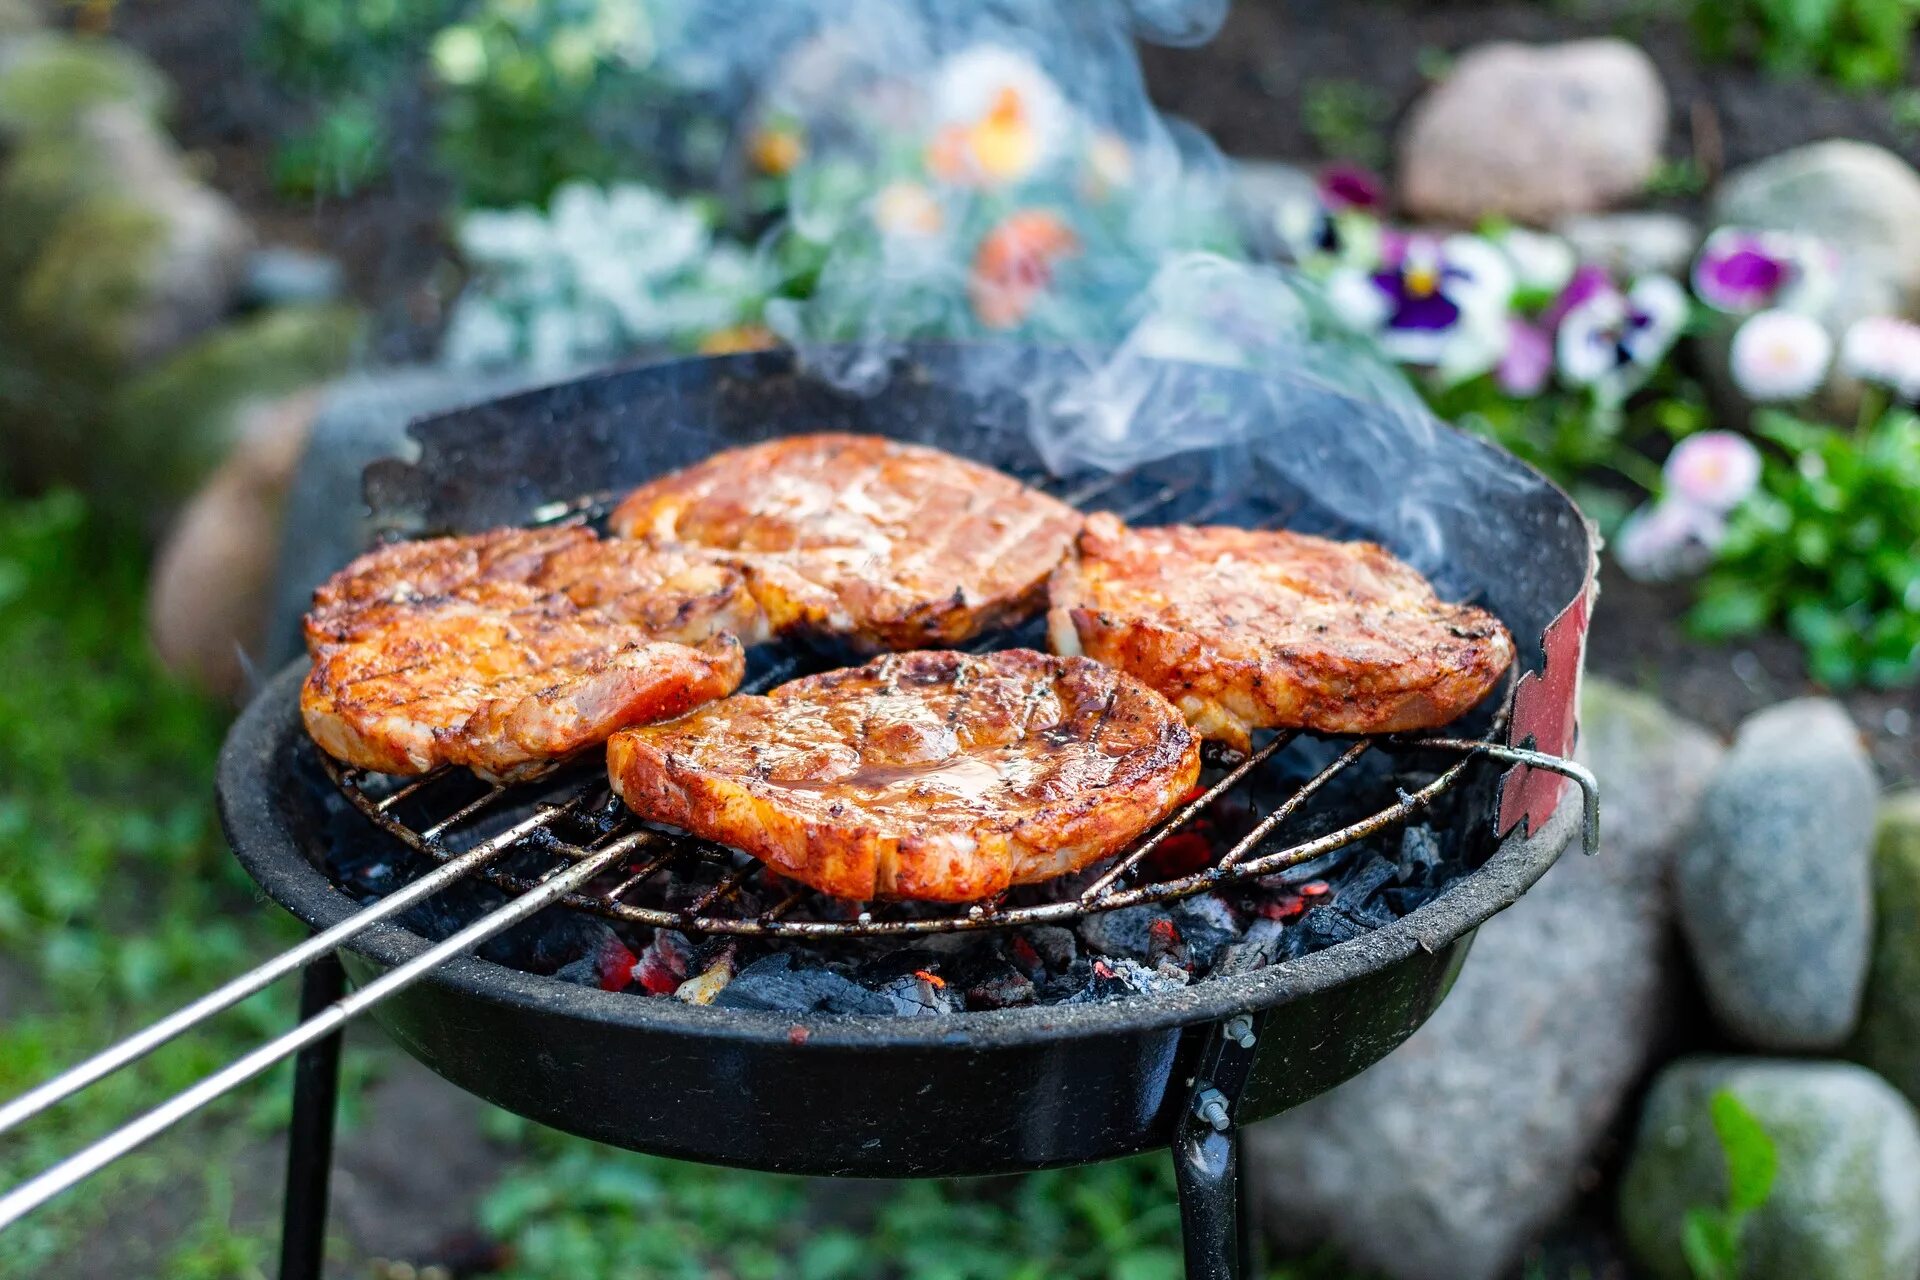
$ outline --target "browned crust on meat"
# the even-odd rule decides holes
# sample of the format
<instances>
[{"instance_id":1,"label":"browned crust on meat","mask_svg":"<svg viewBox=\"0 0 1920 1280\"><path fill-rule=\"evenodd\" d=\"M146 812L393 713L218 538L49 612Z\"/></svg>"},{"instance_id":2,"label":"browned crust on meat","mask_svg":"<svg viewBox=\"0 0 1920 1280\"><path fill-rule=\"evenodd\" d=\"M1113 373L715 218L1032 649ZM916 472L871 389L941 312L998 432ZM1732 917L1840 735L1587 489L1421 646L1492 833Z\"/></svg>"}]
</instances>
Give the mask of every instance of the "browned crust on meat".
<instances>
[{"instance_id":1,"label":"browned crust on meat","mask_svg":"<svg viewBox=\"0 0 1920 1280\"><path fill-rule=\"evenodd\" d=\"M704 547L726 556L745 571L753 594L777 633L834 637L867 652L960 644L986 630L1020 621L1044 607L1046 577L1064 556L1081 521L1078 511L998 471L932 448L861 435L821 432L726 451L634 490L617 508L609 521L615 533L664 545Z\"/></svg>"},{"instance_id":2,"label":"browned crust on meat","mask_svg":"<svg viewBox=\"0 0 1920 1280\"><path fill-rule=\"evenodd\" d=\"M1246 749L1255 728L1298 728L1338 734L1371 734L1438 727L1472 708L1493 689L1513 659L1513 643L1504 625L1483 609L1440 601L1424 577L1375 543L1335 541L1291 532L1186 526L1130 529L1112 515L1093 515L1052 581L1049 631L1055 651L1081 653L1129 672L1176 703L1199 734Z\"/></svg>"},{"instance_id":3,"label":"browned crust on meat","mask_svg":"<svg viewBox=\"0 0 1920 1280\"><path fill-rule=\"evenodd\" d=\"M764 626L738 572L715 560L598 539L586 529L509 530L390 546L359 558L317 590L305 627L314 665L302 690L302 717L318 745L348 764L381 772L415 774L454 764L500 780L531 777L622 727L675 716L737 688L745 666L738 630L757 636Z\"/></svg>"},{"instance_id":4,"label":"browned crust on meat","mask_svg":"<svg viewBox=\"0 0 1920 1280\"><path fill-rule=\"evenodd\" d=\"M782 873L836 897L972 901L1082 868L1125 847L1172 809L1199 776L1198 744L1170 705L1134 680L1091 661L1013 650L977 656L953 652L911 652L791 682L763 697L733 696L672 723L624 731L608 742L612 786L636 813L748 852Z\"/></svg>"}]
</instances>

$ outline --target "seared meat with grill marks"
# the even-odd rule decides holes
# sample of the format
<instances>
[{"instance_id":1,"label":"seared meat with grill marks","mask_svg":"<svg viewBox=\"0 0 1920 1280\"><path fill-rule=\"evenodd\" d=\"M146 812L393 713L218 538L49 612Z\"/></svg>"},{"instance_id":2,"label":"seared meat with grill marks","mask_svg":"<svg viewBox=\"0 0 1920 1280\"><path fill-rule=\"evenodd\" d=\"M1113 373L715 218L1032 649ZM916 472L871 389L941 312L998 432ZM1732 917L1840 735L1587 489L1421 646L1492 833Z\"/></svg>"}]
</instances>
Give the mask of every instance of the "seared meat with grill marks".
<instances>
[{"instance_id":1,"label":"seared meat with grill marks","mask_svg":"<svg viewBox=\"0 0 1920 1280\"><path fill-rule=\"evenodd\" d=\"M660 544L708 548L725 555L747 572L750 589L778 633L836 637L865 652L958 644L990 628L1019 621L1043 608L1046 578L1065 553L1082 520L1078 512L998 471L931 448L866 436L830 433L790 437L720 453L632 492L613 513L610 526L619 534Z\"/></svg>"},{"instance_id":2,"label":"seared meat with grill marks","mask_svg":"<svg viewBox=\"0 0 1920 1280\"><path fill-rule=\"evenodd\" d=\"M1374 543L1337 541L1291 532L1186 526L1130 529L1110 514L1090 516L1073 555L1057 570L1051 585L1050 638L1056 652L1084 654L1130 673L1174 702L1199 734L1246 750L1254 729L1290 727L1340 734L1376 733L1437 727L1465 713L1491 691L1514 657L1507 628L1483 609L1441 602L1424 576Z\"/></svg>"},{"instance_id":3,"label":"seared meat with grill marks","mask_svg":"<svg viewBox=\"0 0 1920 1280\"><path fill-rule=\"evenodd\" d=\"M608 742L612 785L634 812L749 852L781 873L838 897L971 901L1078 869L1122 849L1174 807L1198 777L1198 745L1168 702L1125 675L1090 661L1013 650L976 656L950 651L912 652L790 682L763 696L737 696L713 703L676 722L623 731Z\"/></svg>"},{"instance_id":4,"label":"seared meat with grill marks","mask_svg":"<svg viewBox=\"0 0 1920 1280\"><path fill-rule=\"evenodd\" d=\"M414 774L456 764L497 780L531 777L622 727L671 717L736 689L745 666L739 633L758 639L763 624L738 572L710 558L602 539L583 529L509 530L399 544L364 555L319 588L305 628L314 663L300 700L307 730L325 751L350 764L387 773Z\"/></svg>"}]
</instances>

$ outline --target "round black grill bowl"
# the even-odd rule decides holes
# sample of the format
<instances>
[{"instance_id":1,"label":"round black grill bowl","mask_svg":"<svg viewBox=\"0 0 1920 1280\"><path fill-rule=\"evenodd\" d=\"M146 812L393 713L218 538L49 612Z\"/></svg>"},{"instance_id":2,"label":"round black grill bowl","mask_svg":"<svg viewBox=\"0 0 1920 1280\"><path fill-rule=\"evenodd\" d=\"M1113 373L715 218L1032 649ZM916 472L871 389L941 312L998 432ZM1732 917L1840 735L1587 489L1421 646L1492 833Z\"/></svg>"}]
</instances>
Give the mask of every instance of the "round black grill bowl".
<instances>
[{"instance_id":1,"label":"round black grill bowl","mask_svg":"<svg viewBox=\"0 0 1920 1280\"><path fill-rule=\"evenodd\" d=\"M654 1154L778 1171L875 1176L969 1175L1086 1162L1167 1145L1188 1095L1193 1062L1211 1025L1241 1012L1264 1011L1254 1065L1235 1117L1243 1122L1277 1113L1322 1092L1386 1055L1438 1007L1478 925L1512 902L1554 862L1578 826L1578 796L1571 793L1538 835L1510 837L1488 861L1434 901L1389 926L1290 963L1243 976L1208 980L1172 994L1081 1006L1041 1006L923 1018L802 1017L714 1009L585 988L471 958L456 959L375 1008L374 1017L412 1055L451 1082L513 1112L585 1137ZM360 909L316 868L324 819L313 783L288 767L304 744L296 699L305 663L278 675L237 721L219 763L221 821L239 861L275 902L313 929L328 927ZM418 955L430 941L391 924L366 932L343 958L356 981Z\"/></svg>"},{"instance_id":2,"label":"round black grill bowl","mask_svg":"<svg viewBox=\"0 0 1920 1280\"><path fill-rule=\"evenodd\" d=\"M721 1010L590 989L465 957L375 1007L375 1016L402 1047L448 1080L500 1106L560 1129L621 1147L707 1162L812 1174L911 1176L980 1174L1088 1162L1168 1145L1191 1102L1192 1078L1205 1043L1224 1019L1255 1013L1259 1038L1232 1119L1249 1123L1312 1098L1381 1058L1419 1027L1443 999L1477 926L1519 897L1554 861L1579 825L1579 797L1570 786L1550 820L1514 834L1434 900L1385 928L1276 967L1117 1002L884 1019ZM1035 464L1020 423L1025 403L1005 390L1063 358L1047 352L993 353L985 391L966 348L920 348L879 395L850 397L814 381L779 352L644 367L530 392L416 424L422 457L369 472L377 516L405 532L472 529L525 520L595 489L618 489L732 443L797 430L868 430L924 441L1018 470ZM1325 528L1354 528L1408 554L1404 531L1437 526L1449 550L1433 576L1456 599L1471 593L1506 620L1520 644L1522 668L1541 668L1541 633L1591 582L1587 526L1563 494L1511 457L1444 427L1386 459L1368 494L1345 482L1356 467L1378 470L1395 425L1332 393L1297 385L1278 398L1269 379L1184 365L1181 384L1193 404L1285 403L1289 446L1253 459L1246 473L1268 492L1288 491ZM221 758L217 788L223 825L239 861L275 902L312 928L330 927L360 908L320 871L327 814L296 705L304 661L274 677L236 722ZM429 941L389 923L364 932L343 957L356 980L419 955ZM1459 482L1430 513L1390 504L1456 474Z\"/></svg>"}]
</instances>

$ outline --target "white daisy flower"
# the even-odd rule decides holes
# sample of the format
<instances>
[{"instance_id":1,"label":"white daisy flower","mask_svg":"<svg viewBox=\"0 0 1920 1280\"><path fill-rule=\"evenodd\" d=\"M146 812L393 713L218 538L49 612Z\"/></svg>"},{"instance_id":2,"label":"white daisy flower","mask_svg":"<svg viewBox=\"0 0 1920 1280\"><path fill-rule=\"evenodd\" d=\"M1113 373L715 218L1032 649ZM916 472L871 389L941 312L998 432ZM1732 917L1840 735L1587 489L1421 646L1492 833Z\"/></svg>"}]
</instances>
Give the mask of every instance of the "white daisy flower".
<instances>
[{"instance_id":1,"label":"white daisy flower","mask_svg":"<svg viewBox=\"0 0 1920 1280\"><path fill-rule=\"evenodd\" d=\"M1754 313L1735 332L1730 353L1731 374L1740 391L1757 403L1803 399L1816 391L1825 379L1832 360L1834 342L1824 327L1810 316L1794 311L1771 309Z\"/></svg>"}]
</instances>

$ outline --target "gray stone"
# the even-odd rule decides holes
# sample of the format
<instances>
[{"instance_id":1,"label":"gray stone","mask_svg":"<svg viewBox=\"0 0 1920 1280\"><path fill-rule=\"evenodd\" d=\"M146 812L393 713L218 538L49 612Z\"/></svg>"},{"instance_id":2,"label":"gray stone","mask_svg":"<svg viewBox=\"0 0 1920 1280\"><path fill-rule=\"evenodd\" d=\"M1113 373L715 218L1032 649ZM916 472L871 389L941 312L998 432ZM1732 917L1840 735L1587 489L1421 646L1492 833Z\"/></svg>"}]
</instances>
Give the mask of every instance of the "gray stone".
<instances>
[{"instance_id":1,"label":"gray stone","mask_svg":"<svg viewBox=\"0 0 1920 1280\"><path fill-rule=\"evenodd\" d=\"M324 254L281 245L263 247L249 256L246 264L243 294L247 300L257 305L327 302L339 297L343 288L343 272L339 262Z\"/></svg>"},{"instance_id":2,"label":"gray stone","mask_svg":"<svg viewBox=\"0 0 1920 1280\"><path fill-rule=\"evenodd\" d=\"M1840 261L1835 293L1822 314L1837 331L1853 319L1872 314L1913 312L1920 307L1920 174L1895 154L1862 141L1832 140L1799 147L1747 166L1728 176L1716 192L1713 207L1714 223L1799 232L1816 236L1837 251Z\"/></svg>"},{"instance_id":3,"label":"gray stone","mask_svg":"<svg viewBox=\"0 0 1920 1280\"><path fill-rule=\"evenodd\" d=\"M1649 1095L1620 1194L1620 1224L1633 1252L1658 1280L1692 1280L1682 1248L1682 1223L1689 1209L1724 1207L1727 1191L1725 1156L1711 1121L1710 1100L1720 1089L1732 1092L1775 1143L1779 1168L1770 1196L1745 1224L1739 1273L1743 1280L1912 1280L1920 1271L1920 1129L1911 1106L1887 1083L1861 1067L1845 1063L1722 1058L1684 1060L1663 1071Z\"/></svg>"},{"instance_id":4,"label":"gray stone","mask_svg":"<svg viewBox=\"0 0 1920 1280\"><path fill-rule=\"evenodd\" d=\"M300 621L315 586L368 546L372 533L360 485L367 464L384 457L413 456L414 448L404 429L416 418L519 389L535 380L528 374L480 375L425 366L365 374L334 384L318 414L289 491L265 649L269 672L302 652Z\"/></svg>"},{"instance_id":5,"label":"gray stone","mask_svg":"<svg viewBox=\"0 0 1920 1280\"><path fill-rule=\"evenodd\" d=\"M1848 1054L1880 1073L1916 1103L1920 1103L1920 791L1910 791L1887 800L1882 806L1874 862L1875 937L1858 1030Z\"/></svg>"},{"instance_id":6,"label":"gray stone","mask_svg":"<svg viewBox=\"0 0 1920 1280\"><path fill-rule=\"evenodd\" d=\"M1538 47L1498 41L1462 54L1448 77L1415 103L1397 144L1398 192L1409 211L1420 217L1466 223L1495 215L1546 225L1568 215L1599 210L1638 194L1658 168L1668 120L1668 97L1652 62L1637 46L1618 39L1590 39Z\"/></svg>"},{"instance_id":7,"label":"gray stone","mask_svg":"<svg viewBox=\"0 0 1920 1280\"><path fill-rule=\"evenodd\" d=\"M0 137L20 138L31 135L69 130L89 110L104 103L125 104L151 120L165 109L169 91L164 75L137 51L117 42L34 30L32 8L12 0L0 4L0 104Z\"/></svg>"},{"instance_id":8,"label":"gray stone","mask_svg":"<svg viewBox=\"0 0 1920 1280\"><path fill-rule=\"evenodd\" d=\"M1827 1048L1842 1044L1854 1026L1867 962L1871 921L1870 862L1877 787L1856 729L1838 704L1825 699L1798 699L1767 709L1746 721L1702 802L1697 826L1675 868L1681 923L1713 1011L1729 1030L1759 1048L1800 1050Z\"/></svg>"},{"instance_id":9,"label":"gray stone","mask_svg":"<svg viewBox=\"0 0 1920 1280\"><path fill-rule=\"evenodd\" d=\"M1529 1243L1574 1197L1587 1159L1647 1061L1671 1003L1677 966L1669 945L1669 904L1662 890L1675 846L1722 751L1715 738L1646 697L1594 678L1584 691L1582 754L1600 777L1604 850L1591 860L1571 851L1513 907L1484 925L1450 995L1428 1024L1377 1066L1311 1103L1249 1131L1250 1168L1270 1226L1290 1245L1331 1241L1360 1262L1403 1280L1485 1280L1506 1273Z\"/></svg>"},{"instance_id":10,"label":"gray stone","mask_svg":"<svg viewBox=\"0 0 1920 1280\"><path fill-rule=\"evenodd\" d=\"M125 103L109 102L86 110L70 135L36 140L17 162L20 173L9 172L0 215L22 230L22 276L15 306L22 338L51 356L112 370L152 362L214 326L232 307L252 233L232 203L191 174L173 144L143 110Z\"/></svg>"},{"instance_id":11,"label":"gray stone","mask_svg":"<svg viewBox=\"0 0 1920 1280\"><path fill-rule=\"evenodd\" d=\"M1604 266L1618 275L1629 277L1652 273L1685 276L1701 239L1699 228L1683 215L1653 211L1632 211L1607 214L1582 215L1562 220L1554 229L1573 247L1580 261Z\"/></svg>"}]
</instances>

